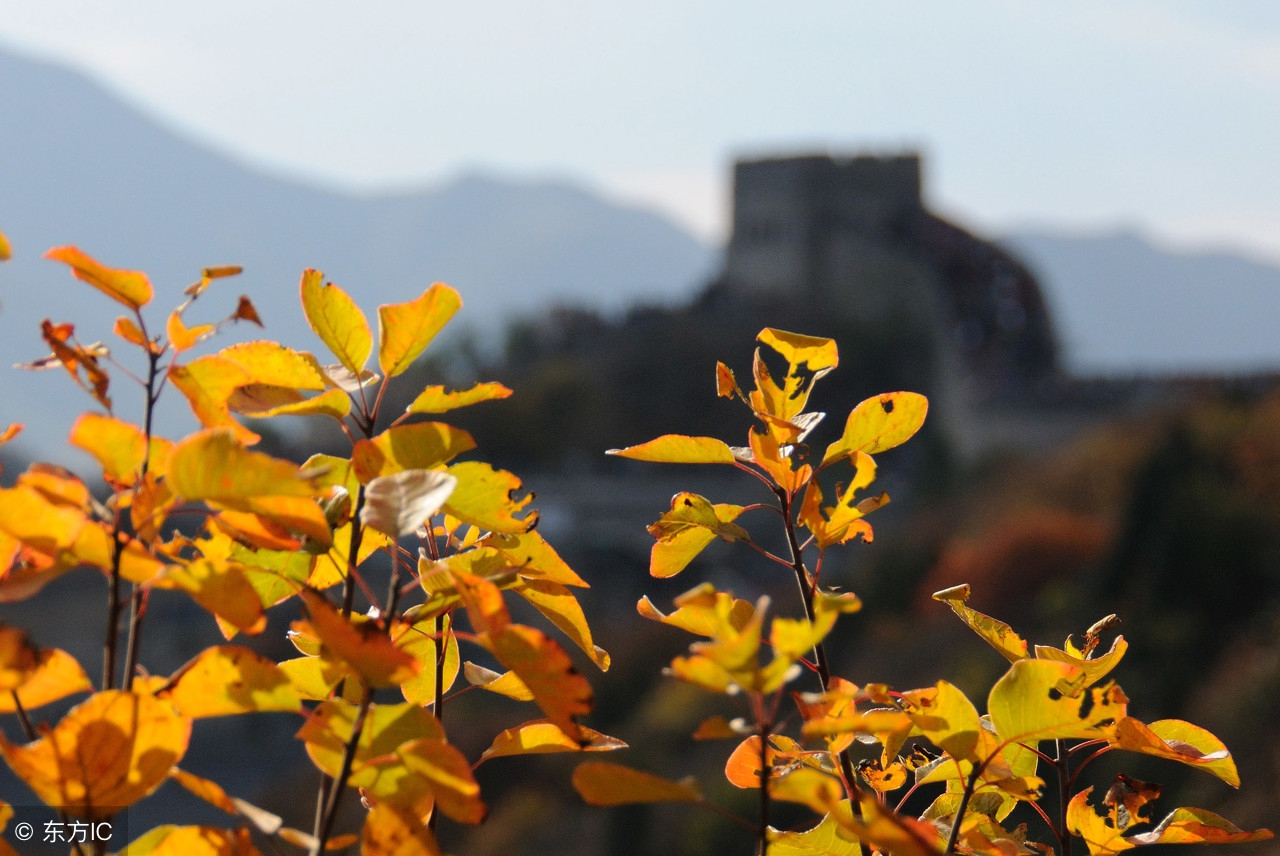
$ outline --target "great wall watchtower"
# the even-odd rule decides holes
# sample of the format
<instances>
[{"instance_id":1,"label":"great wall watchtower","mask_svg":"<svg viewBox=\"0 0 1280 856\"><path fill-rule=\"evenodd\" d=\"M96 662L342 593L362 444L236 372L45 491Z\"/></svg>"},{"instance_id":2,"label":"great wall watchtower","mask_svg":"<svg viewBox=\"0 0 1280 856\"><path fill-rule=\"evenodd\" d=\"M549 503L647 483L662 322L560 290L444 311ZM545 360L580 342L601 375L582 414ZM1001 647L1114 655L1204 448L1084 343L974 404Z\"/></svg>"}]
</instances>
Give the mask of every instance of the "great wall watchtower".
<instances>
[{"instance_id":1,"label":"great wall watchtower","mask_svg":"<svg viewBox=\"0 0 1280 856\"><path fill-rule=\"evenodd\" d=\"M896 325L928 339L948 388L958 384L970 402L1017 398L1057 374L1056 345L1043 298L1034 277L1011 255L928 212L922 200L921 158L913 153L880 157L811 155L738 162L734 171L733 231L721 280L727 294L751 300L774 299L804 302L825 314L867 325Z\"/></svg>"}]
</instances>

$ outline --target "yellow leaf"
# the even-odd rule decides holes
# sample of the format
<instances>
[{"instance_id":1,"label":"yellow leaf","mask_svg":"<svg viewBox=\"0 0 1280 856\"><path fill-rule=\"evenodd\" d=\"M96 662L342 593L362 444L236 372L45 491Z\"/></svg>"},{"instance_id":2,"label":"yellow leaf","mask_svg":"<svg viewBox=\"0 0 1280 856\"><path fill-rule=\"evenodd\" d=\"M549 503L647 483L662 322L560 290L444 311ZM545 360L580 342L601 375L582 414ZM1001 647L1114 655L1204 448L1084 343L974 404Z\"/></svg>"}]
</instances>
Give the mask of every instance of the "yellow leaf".
<instances>
[{"instance_id":1,"label":"yellow leaf","mask_svg":"<svg viewBox=\"0 0 1280 856\"><path fill-rule=\"evenodd\" d=\"M1106 736L1106 724L1121 719L1126 715L1127 699L1117 686L1085 687L1083 670L1070 664L1044 660L1024 659L1013 663L1005 674L992 688L988 701L988 710L996 732L1002 741L1024 743L1032 747L1041 740L1064 738L1096 739Z\"/></svg>"},{"instance_id":2,"label":"yellow leaf","mask_svg":"<svg viewBox=\"0 0 1280 856\"><path fill-rule=\"evenodd\" d=\"M1269 830L1244 831L1212 812L1194 808L1179 808L1167 816L1150 832L1123 835L1128 825L1118 822L1112 811L1088 805L1088 797L1094 788L1090 787L1074 796L1068 806L1066 821L1068 830L1084 839L1092 856L1110 856L1135 847L1154 844L1197 843L1222 844L1266 840L1274 837Z\"/></svg>"},{"instance_id":3,"label":"yellow leaf","mask_svg":"<svg viewBox=\"0 0 1280 856\"><path fill-rule=\"evenodd\" d=\"M228 403L236 389L252 382L252 376L238 365L215 355L206 355L184 365L171 364L168 373L169 380L183 393L200 423L207 428L228 428L244 444L256 443L260 439L258 435L241 425L231 415Z\"/></svg>"},{"instance_id":4,"label":"yellow leaf","mask_svg":"<svg viewBox=\"0 0 1280 856\"><path fill-rule=\"evenodd\" d=\"M734 464L736 460L729 446L721 440L709 437L697 437L669 434L639 445L620 449L607 450L606 454L643 461L684 464Z\"/></svg>"},{"instance_id":5,"label":"yellow leaf","mask_svg":"<svg viewBox=\"0 0 1280 856\"><path fill-rule=\"evenodd\" d=\"M770 844L769 851L772 856L859 856L859 844L857 838L838 824L831 813L827 813L819 824L807 830L799 832L787 831L780 832L770 827Z\"/></svg>"},{"instance_id":6,"label":"yellow leaf","mask_svg":"<svg viewBox=\"0 0 1280 856\"><path fill-rule=\"evenodd\" d=\"M185 325L178 310L174 310L170 315L166 324L166 336L175 354L188 350L210 335L215 329L214 325L206 324L190 328Z\"/></svg>"},{"instance_id":7,"label":"yellow leaf","mask_svg":"<svg viewBox=\"0 0 1280 856\"><path fill-rule=\"evenodd\" d=\"M214 428L195 433L175 445L167 463L168 479L172 490L187 500L203 500L221 503L240 510L253 510L246 506L246 500L264 497L311 497L317 492L314 483L291 462L248 450L237 440L231 431Z\"/></svg>"},{"instance_id":8,"label":"yellow leaf","mask_svg":"<svg viewBox=\"0 0 1280 856\"><path fill-rule=\"evenodd\" d=\"M20 687L32 678L41 664L41 653L22 629L0 624L0 697Z\"/></svg>"},{"instance_id":9,"label":"yellow leaf","mask_svg":"<svg viewBox=\"0 0 1280 856\"><path fill-rule=\"evenodd\" d=\"M353 451L353 466L361 483L367 483L376 477L390 475L405 470L416 469L427 470L439 467L458 455L475 448L474 440L468 432L437 421L391 427L371 440L360 440Z\"/></svg>"},{"instance_id":10,"label":"yellow leaf","mask_svg":"<svg viewBox=\"0 0 1280 856\"><path fill-rule=\"evenodd\" d=\"M1209 772L1233 787L1239 787L1240 781L1235 762L1227 748L1216 736L1201 727L1179 720L1161 720L1147 725L1131 717L1124 717L1118 721L1108 739L1113 747L1169 759Z\"/></svg>"},{"instance_id":11,"label":"yellow leaf","mask_svg":"<svg viewBox=\"0 0 1280 856\"><path fill-rule=\"evenodd\" d=\"M322 390L326 387L323 371L316 359L309 353L296 351L271 341L254 341L232 345L218 352L217 357L240 367L251 379L251 383L299 390L316 391Z\"/></svg>"},{"instance_id":12,"label":"yellow leaf","mask_svg":"<svg viewBox=\"0 0 1280 856\"><path fill-rule=\"evenodd\" d=\"M113 331L116 335L128 342L139 346L149 351L153 350L152 345L134 321L125 316L120 316L115 320Z\"/></svg>"},{"instance_id":13,"label":"yellow leaf","mask_svg":"<svg viewBox=\"0 0 1280 856\"><path fill-rule=\"evenodd\" d=\"M573 786L586 803L597 806L611 806L642 803L673 802L697 803L702 801L702 796L695 783L671 781L639 770L607 762L589 761L578 765L572 776Z\"/></svg>"},{"instance_id":14,"label":"yellow leaf","mask_svg":"<svg viewBox=\"0 0 1280 856\"><path fill-rule=\"evenodd\" d=\"M252 843L248 830L242 829L234 831L205 826L184 826L164 825L156 828L130 843L118 856L261 856L260 852Z\"/></svg>"},{"instance_id":15,"label":"yellow leaf","mask_svg":"<svg viewBox=\"0 0 1280 856\"><path fill-rule=\"evenodd\" d=\"M74 694L92 690L92 685L87 675L76 659L61 649L47 649L42 651L36 668L17 690L18 700L26 711L32 710ZM11 693L0 693L0 713L15 713L17 708Z\"/></svg>"},{"instance_id":16,"label":"yellow leaf","mask_svg":"<svg viewBox=\"0 0 1280 856\"><path fill-rule=\"evenodd\" d=\"M533 499L531 494L518 499L513 496L522 489L522 481L512 473L494 468L486 463L469 461L449 466L447 471L458 479L458 485L443 507L447 512L462 521L492 532L519 534L529 531L537 522L537 511L518 517Z\"/></svg>"},{"instance_id":17,"label":"yellow leaf","mask_svg":"<svg viewBox=\"0 0 1280 856\"><path fill-rule=\"evenodd\" d=\"M440 856L441 852L432 834L413 811L388 803L376 803L365 819L361 836L361 856Z\"/></svg>"},{"instance_id":18,"label":"yellow leaf","mask_svg":"<svg viewBox=\"0 0 1280 856\"><path fill-rule=\"evenodd\" d=\"M822 507L823 495L817 480L811 480L806 488L800 514L801 523L812 532L820 547L825 548L835 544L841 544L861 535L864 542L870 543L874 537L870 525L863 519L865 515L888 503L888 494L857 501L856 492L868 486L874 479L876 468L872 457L858 451L854 455L855 463L855 475L850 484L838 492L835 506Z\"/></svg>"},{"instance_id":19,"label":"yellow leaf","mask_svg":"<svg viewBox=\"0 0 1280 856\"><path fill-rule=\"evenodd\" d=\"M480 798L480 789L474 778L470 764L462 753L442 738L422 738L400 746L396 753L408 769L427 781L437 808L452 819L462 823L477 824L483 821L488 809Z\"/></svg>"},{"instance_id":20,"label":"yellow leaf","mask_svg":"<svg viewBox=\"0 0 1280 856\"><path fill-rule=\"evenodd\" d=\"M19 485L8 489L0 489L0 528L22 543L48 556L56 556L60 551L70 549L86 523L85 513L78 508L55 504L49 501L44 494L28 486Z\"/></svg>"},{"instance_id":21,"label":"yellow leaf","mask_svg":"<svg viewBox=\"0 0 1280 856\"><path fill-rule=\"evenodd\" d=\"M944 849L944 842L938 829L929 823L902 816L880 804L873 794L865 794L860 801L861 818L855 818L847 802L842 802L831 808L832 816L840 825L863 841L872 844L881 851L899 856L941 856Z\"/></svg>"},{"instance_id":22,"label":"yellow leaf","mask_svg":"<svg viewBox=\"0 0 1280 856\"><path fill-rule=\"evenodd\" d=\"M838 350L834 340L827 338L813 337L765 327L757 336L757 340L780 354L793 368L804 364L811 373L836 367L838 363Z\"/></svg>"},{"instance_id":23,"label":"yellow leaf","mask_svg":"<svg viewBox=\"0 0 1280 856\"><path fill-rule=\"evenodd\" d=\"M428 386L406 409L406 413L441 413L488 400L504 399L512 395L512 390L499 383L478 383L466 390L446 392L445 387L441 385Z\"/></svg>"},{"instance_id":24,"label":"yellow leaf","mask_svg":"<svg viewBox=\"0 0 1280 856\"><path fill-rule=\"evenodd\" d=\"M589 587L587 583L573 571L548 542L535 530L521 533L492 533L484 539L483 544L499 552L515 568L522 577L540 579L575 587Z\"/></svg>"},{"instance_id":25,"label":"yellow leaf","mask_svg":"<svg viewBox=\"0 0 1280 856\"><path fill-rule=\"evenodd\" d=\"M731 593L718 591L709 583L704 583L675 599L677 609L669 614L662 614L645 595L637 605L637 612L644 617L680 628L696 635L711 637L723 632L725 625L740 632L755 618L755 606L744 599L735 599Z\"/></svg>"},{"instance_id":26,"label":"yellow leaf","mask_svg":"<svg viewBox=\"0 0 1280 856\"><path fill-rule=\"evenodd\" d=\"M608 671L611 657L605 651L594 644L587 620L577 600L567 587L548 580L538 579L526 579L514 588L515 592L528 601L570 638L579 648L585 652L602 671Z\"/></svg>"},{"instance_id":27,"label":"yellow leaf","mask_svg":"<svg viewBox=\"0 0 1280 856\"><path fill-rule=\"evenodd\" d=\"M409 742L424 738L443 739L443 731L435 717L421 706L408 702L394 705L370 704L356 749L349 784L364 789L375 799L392 801L400 805L414 806L430 793L430 785L422 776L410 770L395 751ZM296 735L305 742L307 751L318 768L332 776L337 776L353 733L358 708L349 702L335 699L319 704Z\"/></svg>"},{"instance_id":28,"label":"yellow leaf","mask_svg":"<svg viewBox=\"0 0 1280 856\"><path fill-rule=\"evenodd\" d=\"M516 674L510 671L501 674L479 666L469 661L464 664L464 673L467 680L473 686L519 701L533 701L533 695Z\"/></svg>"},{"instance_id":29,"label":"yellow leaf","mask_svg":"<svg viewBox=\"0 0 1280 856\"><path fill-rule=\"evenodd\" d=\"M399 626L393 630L399 648L416 659L419 665L419 671L415 676L401 683L401 691L407 701L423 705L434 703L438 656L437 640L433 637L435 622L429 619L409 626ZM453 686L460 669L460 654L456 637L452 630L450 618L445 615L443 624L445 637L443 662L438 665L443 672L441 684L443 690L447 691Z\"/></svg>"},{"instance_id":30,"label":"yellow leaf","mask_svg":"<svg viewBox=\"0 0 1280 856\"><path fill-rule=\"evenodd\" d=\"M443 283L435 283L416 299L406 303L379 306L379 367L388 378L399 374L406 370L428 345L463 304L456 291Z\"/></svg>"},{"instance_id":31,"label":"yellow leaf","mask_svg":"<svg viewBox=\"0 0 1280 856\"><path fill-rule=\"evenodd\" d=\"M572 739L554 724L541 718L507 729L499 734L481 756L478 763L497 757L518 755L587 751L610 751L627 747L626 743L588 728L578 727L587 742L583 745Z\"/></svg>"},{"instance_id":32,"label":"yellow leaf","mask_svg":"<svg viewBox=\"0 0 1280 856\"><path fill-rule=\"evenodd\" d=\"M10 260L12 253L11 246L8 239L3 232L0 232L0 261L6 261Z\"/></svg>"},{"instance_id":33,"label":"yellow leaf","mask_svg":"<svg viewBox=\"0 0 1280 856\"><path fill-rule=\"evenodd\" d=\"M367 621L355 624L336 610L323 595L310 589L305 589L299 594L309 613L311 626L328 651L348 664L373 687L395 686L414 677L420 671L417 659L394 645L384 629L375 622Z\"/></svg>"},{"instance_id":34,"label":"yellow leaf","mask_svg":"<svg viewBox=\"0 0 1280 856\"><path fill-rule=\"evenodd\" d=\"M365 317L353 300L334 283L323 284L323 273L309 268L303 273L300 283L301 302L309 325L330 350L348 370L359 375L372 351L372 332Z\"/></svg>"},{"instance_id":35,"label":"yellow leaf","mask_svg":"<svg viewBox=\"0 0 1280 856\"><path fill-rule=\"evenodd\" d=\"M1027 657L1027 642L1021 637L1007 624L977 611L967 606L966 602L970 595L970 585L962 584L932 594L933 599L947 604L961 620L1010 661L1015 662Z\"/></svg>"},{"instance_id":36,"label":"yellow leaf","mask_svg":"<svg viewBox=\"0 0 1280 856\"><path fill-rule=\"evenodd\" d=\"M262 605L256 591L246 577L244 567L234 562L219 562L197 559L184 566L172 565L150 583L155 588L185 591L203 608L238 629L253 634L260 633L265 626L265 618Z\"/></svg>"},{"instance_id":37,"label":"yellow leaf","mask_svg":"<svg viewBox=\"0 0 1280 856\"><path fill-rule=\"evenodd\" d=\"M302 699L321 701L328 699L336 686L345 679L355 675L344 662L337 662L317 656L305 656L282 661L277 665L288 678L293 688Z\"/></svg>"},{"instance_id":38,"label":"yellow leaf","mask_svg":"<svg viewBox=\"0 0 1280 856\"><path fill-rule=\"evenodd\" d=\"M961 690L944 680L940 680L934 688L905 693L903 698L907 703L906 712L923 735L954 758L963 760L982 761L973 754L978 743L981 726L977 709Z\"/></svg>"},{"instance_id":39,"label":"yellow leaf","mask_svg":"<svg viewBox=\"0 0 1280 856\"><path fill-rule=\"evenodd\" d=\"M834 777L811 767L803 766L779 777L771 778L769 782L769 792L774 799L804 804L819 814L829 811L844 797L844 792L839 780Z\"/></svg>"},{"instance_id":40,"label":"yellow leaf","mask_svg":"<svg viewBox=\"0 0 1280 856\"><path fill-rule=\"evenodd\" d=\"M98 693L71 710L47 735L23 747L0 741L0 751L11 768L47 805L62 807L74 816L99 820L149 794L167 778L170 769L186 752L192 721L179 715L169 702L144 694L115 690Z\"/></svg>"},{"instance_id":41,"label":"yellow leaf","mask_svg":"<svg viewBox=\"0 0 1280 856\"><path fill-rule=\"evenodd\" d=\"M673 496L671 509L647 529L656 541L651 551L650 572L654 577L667 578L680 572L708 545L718 537L726 541L749 540L749 533L732 522L742 513L743 507L729 504L712 504L701 496L686 491Z\"/></svg>"},{"instance_id":42,"label":"yellow leaf","mask_svg":"<svg viewBox=\"0 0 1280 856\"><path fill-rule=\"evenodd\" d=\"M111 417L90 413L80 416L72 428L70 438L71 444L87 451L102 465L105 477L124 486L133 484L143 463L147 459L148 445L146 436L139 427Z\"/></svg>"},{"instance_id":43,"label":"yellow leaf","mask_svg":"<svg viewBox=\"0 0 1280 856\"><path fill-rule=\"evenodd\" d=\"M1115 668L1123 657L1129 646L1122 636L1118 636L1114 639L1111 649L1103 656L1092 659L1083 658L1059 649L1046 646L1034 646L1036 659L1053 660L1070 663L1084 670L1087 684L1095 683Z\"/></svg>"},{"instance_id":44,"label":"yellow leaf","mask_svg":"<svg viewBox=\"0 0 1280 856\"><path fill-rule=\"evenodd\" d=\"M340 419L350 412L351 400L343 390L331 389L319 395L308 398L290 388L251 384L236 389L231 395L227 403L229 410L254 418L267 418L285 415L305 416L310 415L329 416Z\"/></svg>"},{"instance_id":45,"label":"yellow leaf","mask_svg":"<svg viewBox=\"0 0 1280 856\"><path fill-rule=\"evenodd\" d=\"M849 416L841 439L830 445L823 458L823 466L859 451L873 455L901 444L915 434L923 424L929 404L924 396L909 392L892 392L867 399L856 406Z\"/></svg>"},{"instance_id":46,"label":"yellow leaf","mask_svg":"<svg viewBox=\"0 0 1280 856\"><path fill-rule=\"evenodd\" d=\"M74 276L98 289L112 298L134 310L138 310L152 300L153 292L152 287L146 275L140 272L108 268L82 252L74 246L64 246L54 248L45 253L45 258L62 262L71 267Z\"/></svg>"},{"instance_id":47,"label":"yellow leaf","mask_svg":"<svg viewBox=\"0 0 1280 856\"><path fill-rule=\"evenodd\" d=\"M293 688L287 675L272 661L244 647L225 645L207 648L170 679L170 689L165 693L183 715L194 718L220 716L259 711L297 711L300 704L300 698Z\"/></svg>"}]
</instances>

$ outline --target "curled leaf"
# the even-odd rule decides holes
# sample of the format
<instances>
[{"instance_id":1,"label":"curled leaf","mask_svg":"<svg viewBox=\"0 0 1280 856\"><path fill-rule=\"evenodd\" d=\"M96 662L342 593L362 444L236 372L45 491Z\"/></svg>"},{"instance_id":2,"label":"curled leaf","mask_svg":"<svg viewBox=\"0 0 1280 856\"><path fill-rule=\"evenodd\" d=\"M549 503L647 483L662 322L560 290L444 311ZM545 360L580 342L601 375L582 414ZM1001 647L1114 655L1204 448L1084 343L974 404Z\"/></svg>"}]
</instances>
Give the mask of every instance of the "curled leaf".
<instances>
[{"instance_id":1,"label":"curled leaf","mask_svg":"<svg viewBox=\"0 0 1280 856\"><path fill-rule=\"evenodd\" d=\"M411 469L373 479L365 486L365 503L360 513L362 523L393 538L400 538L413 533L435 514L454 491L458 482L455 476L436 470Z\"/></svg>"}]
</instances>

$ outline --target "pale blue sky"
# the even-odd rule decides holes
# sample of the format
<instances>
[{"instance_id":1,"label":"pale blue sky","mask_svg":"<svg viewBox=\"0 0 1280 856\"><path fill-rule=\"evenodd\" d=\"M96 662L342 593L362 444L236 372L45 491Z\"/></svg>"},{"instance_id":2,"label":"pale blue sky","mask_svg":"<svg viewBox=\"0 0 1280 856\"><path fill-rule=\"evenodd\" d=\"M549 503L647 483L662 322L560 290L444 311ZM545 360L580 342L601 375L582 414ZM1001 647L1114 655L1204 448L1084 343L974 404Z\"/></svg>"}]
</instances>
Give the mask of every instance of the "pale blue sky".
<instances>
[{"instance_id":1,"label":"pale blue sky","mask_svg":"<svg viewBox=\"0 0 1280 856\"><path fill-rule=\"evenodd\" d=\"M723 235L729 161L736 155L799 151L921 148L927 156L928 195L935 206L983 232L1040 224L1082 231L1131 226L1177 246L1229 245L1280 261L1280 4L1263 0L1227 2L1082 0L1047 3L982 0L955 2L698 2L691 0L442 3L402 0L356 4L326 0L229 0L201 4L168 0L0 0L0 44L82 69L153 116L254 166L354 190L425 187L473 167L516 177L569 177L621 198L656 204L708 236Z\"/></svg>"}]
</instances>

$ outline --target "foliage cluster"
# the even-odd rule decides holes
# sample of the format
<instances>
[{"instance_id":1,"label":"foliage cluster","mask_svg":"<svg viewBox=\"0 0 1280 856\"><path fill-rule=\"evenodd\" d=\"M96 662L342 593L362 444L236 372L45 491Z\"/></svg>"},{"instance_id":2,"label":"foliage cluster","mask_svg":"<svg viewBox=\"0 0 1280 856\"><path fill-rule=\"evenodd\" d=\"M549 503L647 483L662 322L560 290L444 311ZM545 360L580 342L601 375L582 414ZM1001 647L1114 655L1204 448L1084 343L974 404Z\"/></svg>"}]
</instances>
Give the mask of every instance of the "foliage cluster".
<instances>
[{"instance_id":1,"label":"foliage cluster","mask_svg":"<svg viewBox=\"0 0 1280 856\"><path fill-rule=\"evenodd\" d=\"M473 770L501 756L617 750L625 745L582 724L594 698L573 657L610 667L572 590L587 585L536 530L537 516L518 476L471 458L473 436L433 416L512 394L498 382L457 390L428 384L402 409L386 407L393 379L403 376L462 305L457 292L437 282L412 301L379 307L377 335L349 295L309 269L299 283L303 312L337 363L269 341L246 342L196 357L197 347L230 323L258 321L248 297L218 323L192 323L190 309L234 267L206 269L157 333L143 312L154 296L145 274L104 266L72 246L46 254L125 309L113 328L142 369L130 370L102 343L81 344L72 324L44 321L41 332L52 353L27 368L63 368L100 407L77 420L69 439L100 464L105 496L61 467L36 463L0 492L0 601L25 601L56 577L75 572L105 580L105 630L98 682L67 652L39 647L19 628L0 625L0 711L16 715L26 742L0 738L0 756L39 798L68 818L107 819L172 780L233 818L227 827L161 825L127 844L129 855L359 850L367 856L436 854L439 819L478 824L488 812ZM866 517L889 499L865 492L876 476L874 455L909 440L925 422L926 398L902 391L869 398L851 410L841 436L819 456L805 442L823 414L807 409L814 383L838 365L835 342L766 328L757 338L787 365L777 381L758 350L749 392L719 363L716 390L747 405L757 422L740 448L710 437L667 436L614 453L635 460L732 466L765 486L767 501L741 507L682 492L652 528L651 574L674 577L716 539L743 544L784 569L800 589L796 615L765 620L771 606L702 584L680 597L669 614L643 599L640 614L702 638L668 668L672 677L734 699L742 716L707 720L696 737L735 741L724 770L730 784L759 793L756 818L737 817L704 799L698 786L606 762L582 762L571 777L580 795L595 806L674 801L728 813L755 836L759 853L928 855L1069 853L1075 835L1097 856L1154 843L1233 842L1269 839L1201 809L1179 808L1158 821L1150 813L1160 786L1119 775L1099 801L1081 774L1098 757L1118 749L1180 762L1238 786L1234 760L1213 734L1178 719L1144 723L1128 714L1128 698L1108 676L1128 649L1120 636L1101 654L1107 618L1061 648L1029 645L1007 625L968 607L966 585L935 595L1011 662L988 696L985 715L951 682L908 691L834 676L824 642L841 618L862 608L857 596L822 584L822 566L829 549L874 536ZM312 828L300 831L182 764L198 721L253 713L298 718L297 735L318 772ZM169 675L151 675L140 660L149 602L171 591L206 610L226 638ZM476 689L535 704L539 714L498 733L474 761L449 742L443 722L451 700ZM314 454L300 466L250 448L261 438L240 419L314 416L337 424L350 444L346 455ZM153 410L170 385L184 397L204 428L175 442L152 432ZM233 639L260 634L282 606L300 615L288 634L299 655L278 662ZM111 383L122 374L143 389L143 411L135 424L114 415ZM817 824L800 832L773 828L777 800L810 808ZM508 595L529 604L574 648L513 617ZM774 520L786 546L780 554L744 524L758 517ZM53 723L36 722L31 712L83 693L90 694ZM340 807L358 798L367 810L359 829L339 829ZM1041 821L1049 836L1010 825L1020 810ZM907 815L909 798L937 792L919 817ZM106 852L105 842L74 845L79 854Z\"/></svg>"}]
</instances>

